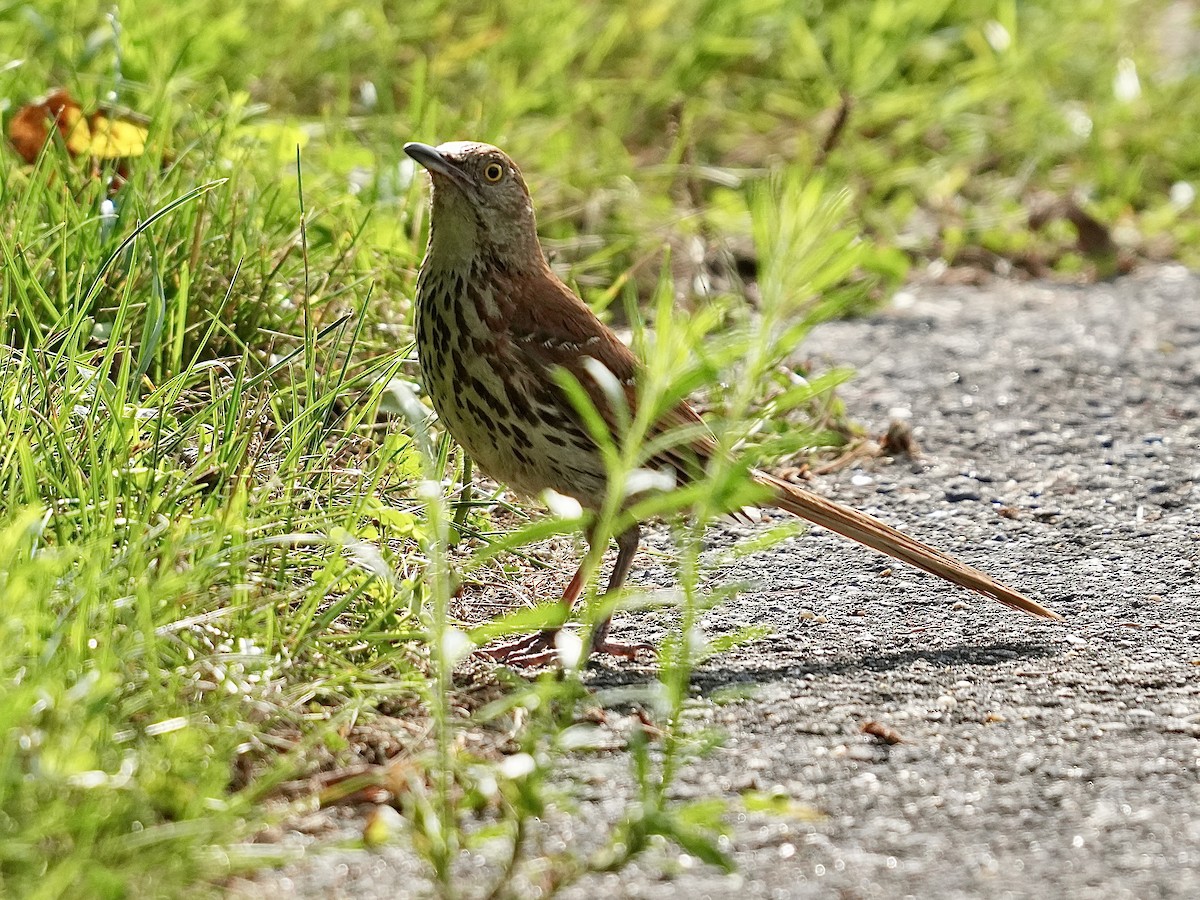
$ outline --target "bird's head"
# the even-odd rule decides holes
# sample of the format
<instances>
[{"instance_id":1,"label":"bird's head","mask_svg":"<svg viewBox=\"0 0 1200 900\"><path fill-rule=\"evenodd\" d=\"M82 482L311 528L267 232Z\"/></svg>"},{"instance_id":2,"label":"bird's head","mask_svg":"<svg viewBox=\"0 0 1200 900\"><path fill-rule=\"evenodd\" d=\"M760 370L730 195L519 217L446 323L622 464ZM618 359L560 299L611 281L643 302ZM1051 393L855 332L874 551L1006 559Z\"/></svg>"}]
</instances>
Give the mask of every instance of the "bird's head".
<instances>
[{"instance_id":1,"label":"bird's head","mask_svg":"<svg viewBox=\"0 0 1200 900\"><path fill-rule=\"evenodd\" d=\"M405 143L404 150L409 156L429 171L433 186L430 251L439 255L472 256L483 253L513 270L544 265L544 259L537 236L535 215L529 193L519 168L504 152L489 144L461 141L444 143L436 147L416 142Z\"/></svg>"}]
</instances>

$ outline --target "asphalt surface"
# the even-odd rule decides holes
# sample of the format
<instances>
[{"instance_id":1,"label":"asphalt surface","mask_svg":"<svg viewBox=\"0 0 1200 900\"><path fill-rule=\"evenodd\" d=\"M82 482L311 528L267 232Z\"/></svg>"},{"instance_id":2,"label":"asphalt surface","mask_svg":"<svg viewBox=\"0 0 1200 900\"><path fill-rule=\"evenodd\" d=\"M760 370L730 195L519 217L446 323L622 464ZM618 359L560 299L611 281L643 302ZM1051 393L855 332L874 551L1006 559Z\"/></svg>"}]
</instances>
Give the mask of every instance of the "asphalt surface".
<instances>
[{"instance_id":1,"label":"asphalt surface","mask_svg":"<svg viewBox=\"0 0 1200 900\"><path fill-rule=\"evenodd\" d=\"M914 287L879 315L820 326L803 352L855 367L859 375L841 391L854 418L881 432L896 415L906 416L924 453L917 461L873 459L821 480L818 488L968 560L1060 612L1065 623L1036 621L815 530L724 569L713 577L752 585L704 618L711 635L752 624L770 626L771 637L712 659L695 676L698 696L741 687L743 698L698 706L696 720L725 734L723 746L688 766L674 791L679 800L777 791L795 814L734 816L728 845L740 869L729 876L665 847L619 873L591 877L567 890L567 897L1081 897L1200 897L1200 277L1166 267L1103 285L1076 287L999 283L985 289ZM234 886L239 896L421 897L427 886L410 854L399 844L379 852L327 850ZM547 825L566 844L588 846L620 815L632 796L626 756L615 752L583 758L572 770L579 810ZM653 614L629 614L613 630L619 639L656 638L661 620ZM642 585L668 584L666 569L642 553L630 580ZM596 672L596 688L644 680L646 672L634 667ZM865 722L881 723L903 739L894 745L861 732ZM731 528L712 532L714 554L743 533ZM351 812L340 811L345 835L361 827Z\"/></svg>"}]
</instances>

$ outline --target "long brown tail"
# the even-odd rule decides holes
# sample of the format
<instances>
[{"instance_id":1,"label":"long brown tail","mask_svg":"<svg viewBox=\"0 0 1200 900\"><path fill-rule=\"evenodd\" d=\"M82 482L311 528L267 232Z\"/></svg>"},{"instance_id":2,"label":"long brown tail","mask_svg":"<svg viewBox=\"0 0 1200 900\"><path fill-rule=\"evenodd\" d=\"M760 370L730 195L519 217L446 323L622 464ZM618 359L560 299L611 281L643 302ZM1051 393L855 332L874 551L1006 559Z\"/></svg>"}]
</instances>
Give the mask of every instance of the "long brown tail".
<instances>
[{"instance_id":1,"label":"long brown tail","mask_svg":"<svg viewBox=\"0 0 1200 900\"><path fill-rule=\"evenodd\" d=\"M1059 615L974 568L891 527L870 516L825 498L762 472L755 472L757 482L775 489L773 504L790 513L925 571L994 599L1007 606L1049 619L1062 619Z\"/></svg>"}]
</instances>

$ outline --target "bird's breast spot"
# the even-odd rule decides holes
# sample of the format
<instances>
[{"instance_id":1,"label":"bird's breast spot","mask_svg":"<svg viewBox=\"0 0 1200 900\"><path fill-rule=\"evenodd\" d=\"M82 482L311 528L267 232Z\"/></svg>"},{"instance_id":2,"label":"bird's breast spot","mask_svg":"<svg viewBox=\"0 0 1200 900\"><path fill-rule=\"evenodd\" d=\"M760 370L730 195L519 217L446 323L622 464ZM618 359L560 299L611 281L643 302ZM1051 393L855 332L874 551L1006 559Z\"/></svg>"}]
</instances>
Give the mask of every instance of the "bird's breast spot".
<instances>
[{"instance_id":1,"label":"bird's breast spot","mask_svg":"<svg viewBox=\"0 0 1200 900\"><path fill-rule=\"evenodd\" d=\"M480 318L499 322L500 318L500 310L491 291L487 291L480 299L479 304L482 309L482 314Z\"/></svg>"}]
</instances>

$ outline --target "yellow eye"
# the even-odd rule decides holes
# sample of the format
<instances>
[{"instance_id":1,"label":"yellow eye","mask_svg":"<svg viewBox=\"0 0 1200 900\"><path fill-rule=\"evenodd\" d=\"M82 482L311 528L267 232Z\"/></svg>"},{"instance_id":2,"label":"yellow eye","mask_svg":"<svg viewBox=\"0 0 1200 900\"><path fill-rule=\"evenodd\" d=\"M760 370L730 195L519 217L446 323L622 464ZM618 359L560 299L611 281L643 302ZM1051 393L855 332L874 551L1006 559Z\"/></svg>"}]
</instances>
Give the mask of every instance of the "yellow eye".
<instances>
[{"instance_id":1,"label":"yellow eye","mask_svg":"<svg viewBox=\"0 0 1200 900\"><path fill-rule=\"evenodd\" d=\"M503 177L504 171L502 166L499 163L493 162L486 165L483 170L484 178L490 183L496 183Z\"/></svg>"}]
</instances>

